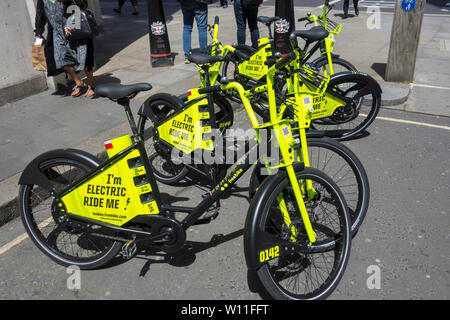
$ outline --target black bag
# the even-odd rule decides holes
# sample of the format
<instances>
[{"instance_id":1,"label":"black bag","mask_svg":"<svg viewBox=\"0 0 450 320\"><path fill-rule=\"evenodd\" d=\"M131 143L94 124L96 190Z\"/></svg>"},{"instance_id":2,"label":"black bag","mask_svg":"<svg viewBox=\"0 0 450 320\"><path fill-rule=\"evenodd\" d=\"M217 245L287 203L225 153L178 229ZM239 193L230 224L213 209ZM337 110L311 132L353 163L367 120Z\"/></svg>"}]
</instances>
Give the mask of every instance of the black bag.
<instances>
[{"instance_id":1,"label":"black bag","mask_svg":"<svg viewBox=\"0 0 450 320\"><path fill-rule=\"evenodd\" d=\"M83 40L96 37L99 33L98 27L93 12L89 10L82 10L80 9L79 13L75 12L67 18L66 24L64 29L66 37L71 40ZM79 18L79 23L76 22Z\"/></svg>"},{"instance_id":2,"label":"black bag","mask_svg":"<svg viewBox=\"0 0 450 320\"><path fill-rule=\"evenodd\" d=\"M262 2L262 0L241 0L241 3L244 8L249 9L255 9L259 7Z\"/></svg>"}]
</instances>

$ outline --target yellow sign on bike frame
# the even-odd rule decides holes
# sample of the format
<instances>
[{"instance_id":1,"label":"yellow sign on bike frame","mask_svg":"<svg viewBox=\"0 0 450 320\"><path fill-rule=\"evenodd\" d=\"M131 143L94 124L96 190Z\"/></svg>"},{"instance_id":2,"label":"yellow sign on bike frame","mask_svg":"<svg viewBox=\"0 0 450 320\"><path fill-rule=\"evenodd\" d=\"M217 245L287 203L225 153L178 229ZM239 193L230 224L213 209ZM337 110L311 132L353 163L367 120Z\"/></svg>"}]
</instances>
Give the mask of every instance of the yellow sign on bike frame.
<instances>
[{"instance_id":1,"label":"yellow sign on bike frame","mask_svg":"<svg viewBox=\"0 0 450 320\"><path fill-rule=\"evenodd\" d=\"M110 165L100 172L84 182L75 189L62 197L59 206L68 213L114 225L121 226L139 215L158 214L159 210L156 202L151 195L152 189L150 184L147 180L146 171L140 160L140 153L137 149L132 149L124 156L119 157L117 161L113 161ZM132 140L122 137L110 141L111 144L121 145L119 149L128 147L123 141L129 140L129 144Z\"/></svg>"}]
</instances>

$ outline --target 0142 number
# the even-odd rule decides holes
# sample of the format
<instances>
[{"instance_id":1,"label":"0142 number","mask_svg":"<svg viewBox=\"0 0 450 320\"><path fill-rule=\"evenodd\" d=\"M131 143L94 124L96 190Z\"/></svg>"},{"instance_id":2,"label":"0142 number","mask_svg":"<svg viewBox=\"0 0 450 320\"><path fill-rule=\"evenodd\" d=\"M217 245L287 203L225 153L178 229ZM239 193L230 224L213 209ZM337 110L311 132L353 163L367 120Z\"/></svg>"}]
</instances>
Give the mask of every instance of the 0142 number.
<instances>
[{"instance_id":1,"label":"0142 number","mask_svg":"<svg viewBox=\"0 0 450 320\"><path fill-rule=\"evenodd\" d=\"M260 258L260 262L265 262L275 258L279 256L279 246L274 246L274 247L260 251L259 258Z\"/></svg>"}]
</instances>

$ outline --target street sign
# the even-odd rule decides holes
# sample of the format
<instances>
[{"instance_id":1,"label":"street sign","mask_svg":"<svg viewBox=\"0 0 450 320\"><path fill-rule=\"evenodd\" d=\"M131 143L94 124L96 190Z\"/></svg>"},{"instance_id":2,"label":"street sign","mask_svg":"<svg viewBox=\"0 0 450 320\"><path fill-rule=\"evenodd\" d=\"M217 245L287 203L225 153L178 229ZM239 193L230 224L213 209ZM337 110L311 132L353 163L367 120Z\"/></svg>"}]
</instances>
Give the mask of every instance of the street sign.
<instances>
[{"instance_id":1,"label":"street sign","mask_svg":"<svg viewBox=\"0 0 450 320\"><path fill-rule=\"evenodd\" d=\"M402 10L407 12L411 11L415 8L416 4L416 0L402 0L401 4Z\"/></svg>"}]
</instances>

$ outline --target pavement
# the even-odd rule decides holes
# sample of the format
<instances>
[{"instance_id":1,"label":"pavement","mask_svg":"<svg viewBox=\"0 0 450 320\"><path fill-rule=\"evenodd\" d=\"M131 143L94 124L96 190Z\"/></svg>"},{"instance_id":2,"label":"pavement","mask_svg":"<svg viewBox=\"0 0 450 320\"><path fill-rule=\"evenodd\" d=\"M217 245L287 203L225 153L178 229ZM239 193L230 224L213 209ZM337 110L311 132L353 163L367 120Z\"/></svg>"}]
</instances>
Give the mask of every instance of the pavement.
<instances>
[{"instance_id":1,"label":"pavement","mask_svg":"<svg viewBox=\"0 0 450 320\"><path fill-rule=\"evenodd\" d=\"M21 172L28 163L39 154L51 149L70 147L84 150L100 157L104 156L103 141L130 132L122 108L105 99L70 98L64 88L57 92L46 91L13 103L0 107L0 226L18 217L16 202L18 188L17 183ZM381 13L381 22L379 28L369 30L367 23L372 14L362 11L359 16L341 21L342 10L337 9L331 18L343 24L342 32L336 38L335 52L356 66L360 71L368 73L378 81L383 89L382 104L384 112L407 114L416 121L434 116L441 125L449 127L450 107L449 96L450 90L450 19L443 15L428 15L424 17L416 66L415 81L411 84L387 83L383 79L388 54L393 14L388 12ZM141 14L137 17L131 16L132 8L125 6L122 15L118 16L111 11L117 1L101 0L105 31L96 42L96 65L95 79L97 83L110 82L130 83L147 82L153 84L153 91L139 94L134 100L132 106L134 112L147 97L157 92L182 93L198 84L197 70L194 65L184 65L181 34L182 28L182 17L176 0L164 1L168 30L172 52L176 54L175 65L170 67L152 68L150 64L147 15L145 3L139 3ZM221 29L220 38L225 43L235 43L235 24L232 8L224 9L212 4L209 10L209 21L220 14ZM274 6L266 5L261 10L260 15L274 15ZM295 7L296 17L300 17L312 9ZM193 33L193 47L198 46L195 27ZM268 31L261 27L261 34L266 35ZM297 28L304 27L297 23Z\"/></svg>"}]
</instances>

